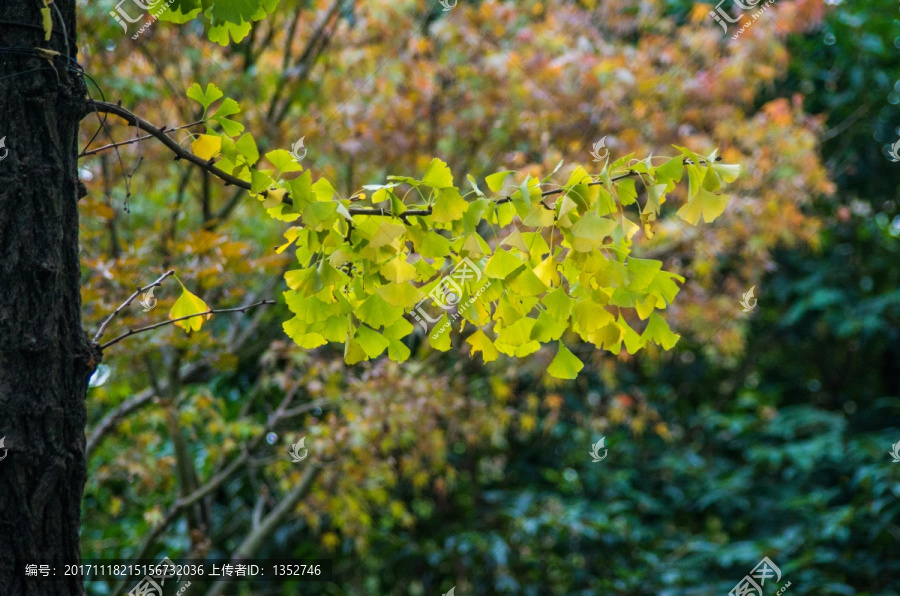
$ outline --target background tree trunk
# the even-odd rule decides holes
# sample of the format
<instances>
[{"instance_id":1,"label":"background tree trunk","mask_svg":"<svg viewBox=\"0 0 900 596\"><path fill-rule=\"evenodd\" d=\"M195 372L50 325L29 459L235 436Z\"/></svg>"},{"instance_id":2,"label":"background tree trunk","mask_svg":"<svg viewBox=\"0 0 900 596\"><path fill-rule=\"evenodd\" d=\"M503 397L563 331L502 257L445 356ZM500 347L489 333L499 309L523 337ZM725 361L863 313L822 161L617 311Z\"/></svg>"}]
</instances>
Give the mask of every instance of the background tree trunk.
<instances>
[{"instance_id":1,"label":"background tree trunk","mask_svg":"<svg viewBox=\"0 0 900 596\"><path fill-rule=\"evenodd\" d=\"M25 580L23 564L43 559L80 560L79 530L81 501L86 475L85 449L86 395L88 379L99 359L81 326L80 273L78 246L77 178L78 126L85 109L85 89L80 76L74 69L75 46L75 0L57 0L49 5L53 23L52 39L45 42L40 1L6 0L0 3L0 137L5 137L6 150L0 149L0 284L0 437L4 437L8 455L0 464L0 594L5 596L36 595L59 596L84 594L81 582L73 579L50 581ZM35 48L45 48L60 53L55 58L42 56Z\"/></svg>"}]
</instances>

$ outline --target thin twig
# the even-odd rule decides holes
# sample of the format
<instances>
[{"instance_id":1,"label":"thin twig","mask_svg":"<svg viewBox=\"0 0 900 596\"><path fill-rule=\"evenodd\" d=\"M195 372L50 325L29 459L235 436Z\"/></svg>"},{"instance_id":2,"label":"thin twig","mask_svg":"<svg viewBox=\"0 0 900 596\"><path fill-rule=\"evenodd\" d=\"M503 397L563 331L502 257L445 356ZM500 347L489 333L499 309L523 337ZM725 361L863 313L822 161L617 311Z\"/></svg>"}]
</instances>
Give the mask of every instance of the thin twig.
<instances>
[{"instance_id":1,"label":"thin twig","mask_svg":"<svg viewBox=\"0 0 900 596\"><path fill-rule=\"evenodd\" d=\"M321 21L312 34L296 63L290 70L295 71L299 69L304 78L310 70L308 64L314 62L319 53L316 49L321 38L331 35L325 31L340 7L342 1L336 0L326 15ZM281 70L284 74L278 81L267 112L267 120L272 121L276 108L289 77L288 72L288 66L292 58L291 45L302 11L298 8L291 23L286 40L286 50L283 57ZM283 108L275 122L277 123L285 111ZM297 85L298 81L292 81L292 85ZM287 100L286 105L290 105L291 101Z\"/></svg>"},{"instance_id":2,"label":"thin twig","mask_svg":"<svg viewBox=\"0 0 900 596\"><path fill-rule=\"evenodd\" d=\"M336 408L337 404L333 400L325 399L315 400L306 404L284 411L279 418L284 419L295 417L317 409L327 410L328 409Z\"/></svg>"},{"instance_id":3,"label":"thin twig","mask_svg":"<svg viewBox=\"0 0 900 596\"><path fill-rule=\"evenodd\" d=\"M125 308L130 305L139 294L148 290L151 288L160 286L163 281L168 277L175 274L173 269L164 274L153 283L144 287L140 287L121 305L104 321L93 338L93 343L97 343L100 338L111 321Z\"/></svg>"},{"instance_id":4,"label":"thin twig","mask_svg":"<svg viewBox=\"0 0 900 596\"><path fill-rule=\"evenodd\" d=\"M864 115L865 115L873 105L864 103L857 108L852 114L839 124L825 131L821 135L821 142L826 142L841 134L854 124Z\"/></svg>"},{"instance_id":5,"label":"thin twig","mask_svg":"<svg viewBox=\"0 0 900 596\"><path fill-rule=\"evenodd\" d=\"M102 350L126 338L139 333L155 329L160 327L200 316L233 312L244 312L249 309L259 306L276 304L275 300L264 300L259 302L241 307L226 309L211 309L204 312L198 313L161 322L137 329L130 329L125 333L108 342L101 345L100 348Z\"/></svg>"},{"instance_id":6,"label":"thin twig","mask_svg":"<svg viewBox=\"0 0 900 596\"><path fill-rule=\"evenodd\" d=\"M153 388L147 389L123 402L114 410L106 414L94 427L87 441L86 452L88 460L95 450L121 419L153 402L154 397L168 390L167 385L161 381L160 392L155 392ZM259 317L264 311L257 311L246 328L239 333L236 324L225 342L231 353L237 353L249 340L259 322ZM179 382L187 384L209 380L210 367L207 363L200 361L187 366L181 370ZM270 290L276 285L279 278L273 278L268 285Z\"/></svg>"},{"instance_id":7,"label":"thin twig","mask_svg":"<svg viewBox=\"0 0 900 596\"><path fill-rule=\"evenodd\" d=\"M118 147L149 139L155 136L149 134L118 143L108 144L89 151L84 151L77 156L80 158L96 154L114 147ZM160 129L161 132L168 133L205 123L205 120L200 120L195 122L174 128L168 128L164 127Z\"/></svg>"}]
</instances>

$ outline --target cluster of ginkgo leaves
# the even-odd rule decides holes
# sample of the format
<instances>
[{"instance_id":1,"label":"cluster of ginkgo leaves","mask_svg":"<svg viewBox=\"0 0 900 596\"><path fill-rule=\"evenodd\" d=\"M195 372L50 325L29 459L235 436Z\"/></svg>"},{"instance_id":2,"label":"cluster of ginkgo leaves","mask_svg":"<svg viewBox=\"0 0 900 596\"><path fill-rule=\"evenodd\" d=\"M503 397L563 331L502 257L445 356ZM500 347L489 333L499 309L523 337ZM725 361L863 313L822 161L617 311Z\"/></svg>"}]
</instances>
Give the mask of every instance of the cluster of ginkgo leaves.
<instances>
[{"instance_id":1,"label":"cluster of ginkgo leaves","mask_svg":"<svg viewBox=\"0 0 900 596\"><path fill-rule=\"evenodd\" d=\"M522 358L536 352L545 343L558 342L558 351L547 372L556 378L574 378L584 365L561 341L569 330L597 347L617 354L624 347L631 355L651 342L669 350L679 339L659 313L672 303L684 278L662 269L662 261L630 257L634 238L640 231L649 236L668 194L687 177L687 200L676 212L687 223L710 222L724 212L728 199L723 187L737 178L740 166L717 163L716 150L705 157L680 146L678 157L635 159L630 154L611 163L607 159L596 174L577 164L563 185L551 182L563 163L542 180L504 170L485 177L484 191L475 179L467 176L469 191L461 190L445 162L433 158L420 178L389 175L386 184L368 185L350 197L342 199L326 177L315 179L285 150L273 150L264 156L271 168L261 167L256 141L231 117L240 112L237 102L226 97L211 115L206 113L224 94L211 83L204 91L195 83L187 94L203 106L207 130L193 139L192 152L222 171L245 182L274 219L292 223L278 252L294 246L299 267L286 273L285 300L295 316L284 323L284 330L299 346L310 349L332 342L345 343L345 360L350 364L387 354L392 360L405 361L411 352L403 340L414 332L412 311L440 313L427 340L438 351L452 348L450 326L455 322L462 333L472 328L465 341L488 362L503 354ZM448 284L445 276L464 261L471 273Z\"/></svg>"},{"instance_id":2,"label":"cluster of ginkgo leaves","mask_svg":"<svg viewBox=\"0 0 900 596\"><path fill-rule=\"evenodd\" d=\"M158 14L160 20L183 24L198 18L201 18L209 23L207 33L210 40L224 46L228 45L231 37L235 42L239 42L251 32L251 22L263 20L274 11L279 0L172 0L169 9ZM150 7L154 6L156 2L150 2Z\"/></svg>"}]
</instances>

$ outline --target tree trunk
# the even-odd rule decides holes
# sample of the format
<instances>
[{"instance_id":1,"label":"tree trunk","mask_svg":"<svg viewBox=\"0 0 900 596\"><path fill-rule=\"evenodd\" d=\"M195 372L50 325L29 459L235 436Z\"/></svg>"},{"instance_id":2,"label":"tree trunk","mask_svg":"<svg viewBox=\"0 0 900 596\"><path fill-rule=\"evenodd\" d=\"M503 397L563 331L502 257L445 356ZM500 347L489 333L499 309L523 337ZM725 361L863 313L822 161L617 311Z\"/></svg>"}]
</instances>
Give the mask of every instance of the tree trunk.
<instances>
[{"instance_id":1,"label":"tree trunk","mask_svg":"<svg viewBox=\"0 0 900 596\"><path fill-rule=\"evenodd\" d=\"M5 0L0 3L0 138L5 138L5 148L0 148L0 385L0 435L8 452L0 449L0 496L0 593L4 596L35 595L60 596L84 594L82 583L74 578L45 581L25 578L24 565L46 559L73 562L80 561L79 533L81 500L86 477L85 436L87 382L100 357L81 327L80 272L78 248L78 124L85 110L83 81L75 69L75 0L57 0L49 5L53 28L50 40L45 41L41 9L45 4L32 0ZM36 48L50 49L60 55L41 54ZM55 565L56 578L61 578L62 565Z\"/></svg>"}]
</instances>

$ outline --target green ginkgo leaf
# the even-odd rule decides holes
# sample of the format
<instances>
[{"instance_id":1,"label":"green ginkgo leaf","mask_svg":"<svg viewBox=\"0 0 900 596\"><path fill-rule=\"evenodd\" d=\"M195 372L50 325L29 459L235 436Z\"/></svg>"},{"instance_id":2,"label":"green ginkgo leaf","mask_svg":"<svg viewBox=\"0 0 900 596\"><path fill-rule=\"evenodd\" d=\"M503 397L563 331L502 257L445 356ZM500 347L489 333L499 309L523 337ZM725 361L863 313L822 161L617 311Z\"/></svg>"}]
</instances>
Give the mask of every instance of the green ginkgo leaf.
<instances>
[{"instance_id":1,"label":"green ginkgo leaf","mask_svg":"<svg viewBox=\"0 0 900 596\"><path fill-rule=\"evenodd\" d=\"M326 338L316 332L306 333L307 326L296 317L283 322L283 328L286 334L299 346L306 349L311 349L327 344Z\"/></svg>"},{"instance_id":2,"label":"green ginkgo leaf","mask_svg":"<svg viewBox=\"0 0 900 596\"><path fill-rule=\"evenodd\" d=\"M448 223L461 219L464 213L468 208L468 202L464 200L456 188L443 188L437 192L435 201L432 210L432 219L437 222Z\"/></svg>"},{"instance_id":3,"label":"green ginkgo leaf","mask_svg":"<svg viewBox=\"0 0 900 596\"><path fill-rule=\"evenodd\" d=\"M592 212L587 212L572 228L572 232L573 238L572 245L575 250L581 252L589 252L594 250L603 243L604 238L608 237L615 230L618 225L615 220L608 218L603 218Z\"/></svg>"},{"instance_id":4,"label":"green ginkgo leaf","mask_svg":"<svg viewBox=\"0 0 900 596\"><path fill-rule=\"evenodd\" d=\"M546 292L547 287L535 273L531 268L526 266L520 270L510 275L506 281L506 286L520 296L525 297L541 295Z\"/></svg>"},{"instance_id":5,"label":"green ginkgo leaf","mask_svg":"<svg viewBox=\"0 0 900 596\"><path fill-rule=\"evenodd\" d=\"M355 336L356 342L369 359L374 358L381 354L389 345L389 340L373 329L364 325L360 325Z\"/></svg>"},{"instance_id":6,"label":"green ginkgo leaf","mask_svg":"<svg viewBox=\"0 0 900 596\"><path fill-rule=\"evenodd\" d=\"M564 288L559 287L546 295L540 303L547 307L547 311L555 320L560 322L567 321L570 317L575 300L568 296Z\"/></svg>"},{"instance_id":7,"label":"green ginkgo leaf","mask_svg":"<svg viewBox=\"0 0 900 596\"><path fill-rule=\"evenodd\" d=\"M374 328L390 326L395 322L402 317L404 312L402 308L392 306L377 294L371 294L356 310L356 315L361 321Z\"/></svg>"},{"instance_id":8,"label":"green ginkgo leaf","mask_svg":"<svg viewBox=\"0 0 900 596\"><path fill-rule=\"evenodd\" d=\"M735 181L740 174L741 168L739 164L724 164L716 163L713 167L725 183L730 183Z\"/></svg>"},{"instance_id":9,"label":"green ginkgo leaf","mask_svg":"<svg viewBox=\"0 0 900 596\"><path fill-rule=\"evenodd\" d=\"M435 158L430 163L423 178L422 183L435 189L443 189L453 187L453 177L451 172L446 163L439 159Z\"/></svg>"},{"instance_id":10,"label":"green ginkgo leaf","mask_svg":"<svg viewBox=\"0 0 900 596\"><path fill-rule=\"evenodd\" d=\"M315 268L292 270L285 273L285 279L288 286L293 290L304 296L309 296L318 292L324 287L320 276L318 272Z\"/></svg>"},{"instance_id":11,"label":"green ginkgo leaf","mask_svg":"<svg viewBox=\"0 0 900 596\"><path fill-rule=\"evenodd\" d=\"M405 309L409 309L424 298L424 293L413 285L403 282L392 283L381 286L376 291L388 304Z\"/></svg>"},{"instance_id":12,"label":"green ginkgo leaf","mask_svg":"<svg viewBox=\"0 0 900 596\"><path fill-rule=\"evenodd\" d=\"M448 351L452 347L450 335L451 335L451 325L448 315L444 314L433 326L429 332L429 344L434 348L440 351L444 352Z\"/></svg>"},{"instance_id":13,"label":"green ginkgo leaf","mask_svg":"<svg viewBox=\"0 0 900 596\"><path fill-rule=\"evenodd\" d=\"M559 340L562 335L568 326L567 323L558 321L546 311L541 311L531 331L531 338L542 343Z\"/></svg>"},{"instance_id":14,"label":"green ginkgo leaf","mask_svg":"<svg viewBox=\"0 0 900 596\"><path fill-rule=\"evenodd\" d=\"M256 143L252 136L248 133L241 136L239 140L234 144L237 150L247 161L248 165L253 166L259 159L259 154Z\"/></svg>"},{"instance_id":15,"label":"green ginkgo leaf","mask_svg":"<svg viewBox=\"0 0 900 596\"><path fill-rule=\"evenodd\" d=\"M706 223L710 223L723 213L728 203L729 199L728 195L720 195L704 189L700 189L697 196L690 200L677 211L677 215L692 225L696 225L699 221L701 216Z\"/></svg>"},{"instance_id":16,"label":"green ginkgo leaf","mask_svg":"<svg viewBox=\"0 0 900 596\"><path fill-rule=\"evenodd\" d=\"M488 175L486 178L486 183L490 190L496 192L500 191L503 187L503 184L508 175L516 172L507 170Z\"/></svg>"},{"instance_id":17,"label":"green ginkgo leaf","mask_svg":"<svg viewBox=\"0 0 900 596\"><path fill-rule=\"evenodd\" d=\"M632 177L628 179L624 179L617 183L618 194L620 201L623 206L627 206L636 202L637 197L637 193L635 185L635 181Z\"/></svg>"},{"instance_id":18,"label":"green ginkgo leaf","mask_svg":"<svg viewBox=\"0 0 900 596\"><path fill-rule=\"evenodd\" d=\"M192 99L198 102L203 106L204 110L208 110L211 104L224 96L224 94L214 83L208 83L204 92L198 83L194 83L187 89L187 96Z\"/></svg>"},{"instance_id":19,"label":"green ginkgo leaf","mask_svg":"<svg viewBox=\"0 0 900 596\"><path fill-rule=\"evenodd\" d=\"M671 349L679 340L680 336L672 332L667 322L660 316L656 313L651 313L648 323L640 339L645 342L652 341L667 350Z\"/></svg>"},{"instance_id":20,"label":"green ginkgo leaf","mask_svg":"<svg viewBox=\"0 0 900 596\"><path fill-rule=\"evenodd\" d=\"M629 354L634 354L644 347L645 342L628 324L620 313L617 323L620 328L624 330L624 342L626 349Z\"/></svg>"},{"instance_id":21,"label":"green ginkgo leaf","mask_svg":"<svg viewBox=\"0 0 900 596\"><path fill-rule=\"evenodd\" d=\"M252 18L260 8L260 4L259 0L215 0L212 4L210 13L213 24L228 23L239 24L243 22L250 22Z\"/></svg>"},{"instance_id":22,"label":"green ginkgo leaf","mask_svg":"<svg viewBox=\"0 0 900 596\"><path fill-rule=\"evenodd\" d=\"M419 248L420 254L425 257L430 258L438 258L447 256L450 252L450 241L434 231L429 231L425 237Z\"/></svg>"},{"instance_id":23,"label":"green ginkgo leaf","mask_svg":"<svg viewBox=\"0 0 900 596\"><path fill-rule=\"evenodd\" d=\"M498 279L504 279L514 272L524 267L526 263L521 259L516 257L509 252L499 247L490 259L489 259L484 271L489 278Z\"/></svg>"},{"instance_id":24,"label":"green ginkgo leaf","mask_svg":"<svg viewBox=\"0 0 900 596\"><path fill-rule=\"evenodd\" d=\"M675 183L680 182L682 178L684 169L683 157L678 157L670 160L655 169L657 184L664 184L670 188L674 188Z\"/></svg>"},{"instance_id":25,"label":"green ginkgo leaf","mask_svg":"<svg viewBox=\"0 0 900 596\"><path fill-rule=\"evenodd\" d=\"M415 267L407 262L402 255L381 266L380 271L383 276L390 281L399 284L401 284L416 279L416 271Z\"/></svg>"},{"instance_id":26,"label":"green ginkgo leaf","mask_svg":"<svg viewBox=\"0 0 900 596\"><path fill-rule=\"evenodd\" d=\"M628 290L637 292L645 290L653 281L656 275L660 270L662 266L662 262L655 260L630 258L626 264L626 268L629 276Z\"/></svg>"},{"instance_id":27,"label":"green ginkgo leaf","mask_svg":"<svg viewBox=\"0 0 900 596\"><path fill-rule=\"evenodd\" d=\"M575 379L584 365L560 340L558 343L558 352L547 369L548 374L555 378L564 379Z\"/></svg>"}]
</instances>

